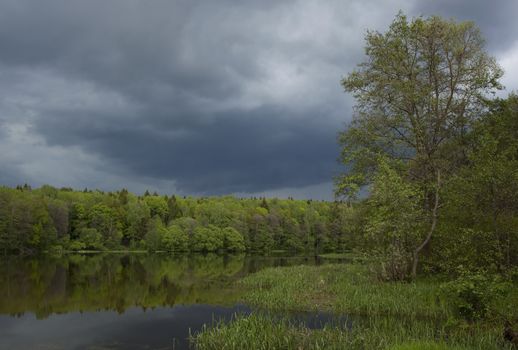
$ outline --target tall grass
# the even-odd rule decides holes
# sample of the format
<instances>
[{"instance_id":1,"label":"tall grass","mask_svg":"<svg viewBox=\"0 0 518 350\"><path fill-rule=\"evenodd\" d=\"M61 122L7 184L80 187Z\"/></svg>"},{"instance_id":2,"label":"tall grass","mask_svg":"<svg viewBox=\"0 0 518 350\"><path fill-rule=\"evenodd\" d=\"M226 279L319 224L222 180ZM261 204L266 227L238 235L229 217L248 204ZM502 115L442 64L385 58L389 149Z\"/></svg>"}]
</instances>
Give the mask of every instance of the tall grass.
<instances>
[{"instance_id":1,"label":"tall grass","mask_svg":"<svg viewBox=\"0 0 518 350\"><path fill-rule=\"evenodd\" d=\"M468 323L457 318L449 298L441 289L439 279L424 278L411 283L378 281L365 265L351 264L337 264L318 266L299 266L264 269L237 282L244 290L244 301L260 310L248 317L238 317L229 324L219 323L207 328L192 338L198 349L323 349L460 350L473 349L477 350L512 349L512 345L505 342L502 336L502 323L497 318L483 322ZM326 326L323 330L312 330L299 323L293 323L289 318L279 319L279 315L287 311L326 311L340 316L347 315L353 326L347 327ZM510 317L518 317L518 296L515 285L506 299L492 306L496 314L504 314Z\"/></svg>"},{"instance_id":2,"label":"tall grass","mask_svg":"<svg viewBox=\"0 0 518 350\"><path fill-rule=\"evenodd\" d=\"M248 289L244 296L245 301L251 305L272 310L290 310L294 311L311 310L322 310L339 313L374 315L392 315L421 318L448 318L451 314L451 309L446 301L440 295L438 282L431 280L423 280L412 283L393 282L395 283L380 282L371 276L365 266L348 264L337 264L320 266L299 266L283 268L272 268L263 270L240 281L241 285Z\"/></svg>"},{"instance_id":3,"label":"tall grass","mask_svg":"<svg viewBox=\"0 0 518 350\"><path fill-rule=\"evenodd\" d=\"M263 314L254 314L247 317L239 316L231 323L218 323L211 327L207 327L197 334L192 335L191 340L198 350L225 349L229 350L238 349L287 349L343 349L358 350L362 349L377 350L385 349L396 350L485 350L512 349L510 345L504 344L498 334L476 329L483 333L460 332L442 333L426 322L417 322L403 326L399 323L385 318L379 318L371 319L365 323L360 322L351 329L333 327L316 330L309 329L299 324L294 324L286 319L279 319Z\"/></svg>"}]
</instances>

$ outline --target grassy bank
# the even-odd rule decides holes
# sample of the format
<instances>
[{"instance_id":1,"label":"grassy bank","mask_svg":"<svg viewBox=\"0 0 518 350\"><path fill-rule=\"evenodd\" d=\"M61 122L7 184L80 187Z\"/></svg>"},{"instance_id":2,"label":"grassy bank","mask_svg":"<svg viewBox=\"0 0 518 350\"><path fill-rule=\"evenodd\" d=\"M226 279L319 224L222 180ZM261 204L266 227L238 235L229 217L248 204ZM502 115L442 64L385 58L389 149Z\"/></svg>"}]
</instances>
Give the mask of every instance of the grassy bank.
<instances>
[{"instance_id":1,"label":"grassy bank","mask_svg":"<svg viewBox=\"0 0 518 350\"><path fill-rule=\"evenodd\" d=\"M470 330L447 331L436 327L432 324L424 322L400 322L393 319L381 318L376 317L370 320L358 321L352 329L331 327L322 329L309 329L299 324L292 323L288 320L280 320L264 314L255 314L247 317L238 317L232 322L228 324L221 323L214 326L205 328L202 332L192 337L197 349L203 350L222 349L316 349L358 349L379 350L383 349L394 350L462 350L475 349L480 350L513 349L505 346L499 339L500 334L489 331L481 327L477 327Z\"/></svg>"},{"instance_id":2,"label":"grassy bank","mask_svg":"<svg viewBox=\"0 0 518 350\"><path fill-rule=\"evenodd\" d=\"M238 282L241 287L245 288L244 301L262 311L247 317L238 317L229 324L217 324L194 336L193 340L199 349L389 349L397 350L426 349L434 350L447 349L512 349L511 345L505 343L502 337L503 324L497 316L481 323L468 323L457 317L450 298L441 289L439 280L427 278L411 283L390 283L377 281L365 266L354 264L341 265L301 266L265 269ZM287 311L318 311L350 315L351 324L346 327L329 327L318 330L312 330L286 319L279 320L278 314ZM512 312L518 317L518 299L511 290L504 299L491 306L495 315Z\"/></svg>"},{"instance_id":3,"label":"grassy bank","mask_svg":"<svg viewBox=\"0 0 518 350\"><path fill-rule=\"evenodd\" d=\"M447 318L450 314L451 309L443 299L439 297L439 282L431 280L422 280L415 283L388 283L380 282L373 278L364 266L354 264L338 264L319 266L299 266L287 268L275 268L267 269L246 278L239 283L248 290L244 300L251 305L272 310L306 311L319 310L340 313L364 315L386 315L425 318Z\"/></svg>"}]
</instances>

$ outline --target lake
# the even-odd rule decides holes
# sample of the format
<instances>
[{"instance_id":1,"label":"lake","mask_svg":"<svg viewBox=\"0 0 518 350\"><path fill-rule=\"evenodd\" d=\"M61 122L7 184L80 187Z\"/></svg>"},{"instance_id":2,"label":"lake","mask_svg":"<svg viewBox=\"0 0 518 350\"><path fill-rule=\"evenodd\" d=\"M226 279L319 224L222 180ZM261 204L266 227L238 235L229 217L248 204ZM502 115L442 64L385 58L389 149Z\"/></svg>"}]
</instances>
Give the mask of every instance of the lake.
<instances>
[{"instance_id":1,"label":"lake","mask_svg":"<svg viewBox=\"0 0 518 350\"><path fill-rule=\"evenodd\" d=\"M162 254L92 254L88 255L68 255L57 258L44 258L0 257L0 349L156 349L184 349L189 347L188 337L190 333L200 330L204 324L209 325L216 320L229 320L237 313L250 313L248 306L237 304L241 291L233 284L236 280L266 267L283 266L302 264L320 264L325 261L317 257L281 257L201 255L173 256ZM310 324L320 317L325 320L326 315L313 315L308 318Z\"/></svg>"}]
</instances>

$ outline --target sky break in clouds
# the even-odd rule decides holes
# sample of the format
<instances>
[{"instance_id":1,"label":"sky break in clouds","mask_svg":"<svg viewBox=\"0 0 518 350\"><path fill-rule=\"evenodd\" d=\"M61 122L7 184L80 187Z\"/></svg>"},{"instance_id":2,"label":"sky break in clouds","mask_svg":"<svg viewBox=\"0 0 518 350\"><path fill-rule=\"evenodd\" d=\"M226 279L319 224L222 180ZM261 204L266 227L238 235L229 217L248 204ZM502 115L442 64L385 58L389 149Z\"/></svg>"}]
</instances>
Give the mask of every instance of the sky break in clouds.
<instances>
[{"instance_id":1,"label":"sky break in clouds","mask_svg":"<svg viewBox=\"0 0 518 350\"><path fill-rule=\"evenodd\" d=\"M346 1L340 0L318 1L221 1L52 0L44 1L0 0L0 184L11 185L24 183L110 190L126 187L133 191L156 190L160 192L199 195L237 194L326 199L332 198L332 178L339 173L337 135L351 118L353 100L341 90L340 81L363 57L363 37L367 29L385 30L400 9L411 16L436 14L449 18L475 21L487 39L487 49L495 56L506 72L503 82L509 91L518 89L518 24L514 18L518 10L518 2L512 0L495 3L480 0L448 1Z\"/></svg>"}]
</instances>

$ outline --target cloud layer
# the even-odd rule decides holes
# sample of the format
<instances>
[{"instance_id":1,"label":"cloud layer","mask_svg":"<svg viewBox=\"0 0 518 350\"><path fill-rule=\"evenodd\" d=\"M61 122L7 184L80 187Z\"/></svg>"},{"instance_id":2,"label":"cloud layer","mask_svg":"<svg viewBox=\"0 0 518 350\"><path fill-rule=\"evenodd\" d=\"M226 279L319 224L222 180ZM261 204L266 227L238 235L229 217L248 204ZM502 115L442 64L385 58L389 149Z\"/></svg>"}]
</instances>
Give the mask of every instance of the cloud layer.
<instances>
[{"instance_id":1,"label":"cloud layer","mask_svg":"<svg viewBox=\"0 0 518 350\"><path fill-rule=\"evenodd\" d=\"M331 198L331 178L338 173L336 134L351 117L352 99L342 92L339 82L363 56L363 35L367 29L384 30L400 9L411 15L439 14L447 17L475 20L488 38L488 47L510 73L518 64L517 26L512 15L518 12L516 1L503 1L496 6L483 1L325 1L186 1L142 1L132 0L50 1L1 0L0 8L0 183L11 185L27 182L37 185L48 183L58 186L95 187L109 190L124 187L137 191L148 189L186 194L256 194L324 198ZM508 75L504 83L515 90L518 84Z\"/></svg>"}]
</instances>

